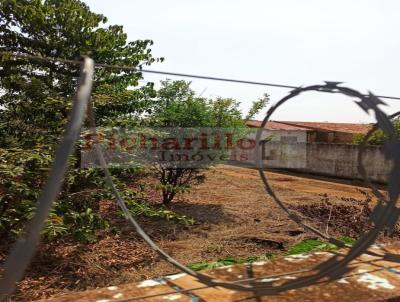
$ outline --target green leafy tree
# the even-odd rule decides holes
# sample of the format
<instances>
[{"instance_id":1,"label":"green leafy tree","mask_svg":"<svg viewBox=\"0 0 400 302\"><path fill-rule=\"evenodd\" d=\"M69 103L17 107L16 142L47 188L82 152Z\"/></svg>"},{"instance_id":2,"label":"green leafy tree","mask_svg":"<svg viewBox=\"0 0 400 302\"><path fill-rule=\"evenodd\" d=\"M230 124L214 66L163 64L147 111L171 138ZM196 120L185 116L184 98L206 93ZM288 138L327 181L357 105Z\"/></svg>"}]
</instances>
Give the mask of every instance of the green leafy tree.
<instances>
[{"instance_id":1,"label":"green leafy tree","mask_svg":"<svg viewBox=\"0 0 400 302\"><path fill-rule=\"evenodd\" d=\"M223 98L209 99L197 96L194 91L190 88L190 83L183 81L172 81L168 80L161 82L161 87L157 92L157 96L154 108L152 112L147 119L148 123L153 126L165 127L174 129L178 129L173 135L179 135L179 128L226 128L234 130L241 136L247 132L246 120L251 118L267 105L269 99L267 94L262 99L255 101L245 118L243 116L239 107L240 103L231 98ZM156 174L160 184L164 204L168 204L173 200L177 193L186 191L193 185L201 182L205 180L204 172L206 168L184 167L176 167L157 162L156 167ZM218 159L209 163L212 165L218 163Z\"/></svg>"},{"instance_id":2,"label":"green leafy tree","mask_svg":"<svg viewBox=\"0 0 400 302\"><path fill-rule=\"evenodd\" d=\"M383 145L387 139L387 137L385 133L380 129L375 130L370 136L367 141L367 144L372 145ZM400 138L400 118L396 118L393 120L393 124L396 132L396 136ZM353 141L354 144L361 144L366 136L363 134L359 134L354 136Z\"/></svg>"},{"instance_id":3,"label":"green leafy tree","mask_svg":"<svg viewBox=\"0 0 400 302\"><path fill-rule=\"evenodd\" d=\"M79 66L56 61L31 60L4 55L0 55L0 151L2 155L0 161L1 170L0 193L0 233L10 235L10 227L14 233L18 233L30 217L51 162L54 148L67 121L78 79ZM106 16L90 11L89 7L80 0L0 0L0 51L46 57L54 57L71 60L79 59L84 54L101 63L126 65L139 68L161 60L153 57L149 47L154 43L150 40L128 41L121 25L108 25ZM140 72L127 70L123 71L100 68L95 71L92 99L95 108L97 123L104 126L134 125L142 114L149 110L155 92L151 83L136 89L130 89L137 85L142 76ZM100 183L98 173L80 169L79 150L71 160L73 168L69 170L66 184L53 213L51 237L58 232L66 232L63 228L54 224L62 224L66 221L72 226L85 219L95 227L105 225L98 222L96 211L87 211L87 208L96 208L98 199L86 194L84 188L96 187ZM82 213L82 219L76 218L76 213ZM71 202L72 195L80 202Z\"/></svg>"},{"instance_id":4,"label":"green leafy tree","mask_svg":"<svg viewBox=\"0 0 400 302\"><path fill-rule=\"evenodd\" d=\"M117 25L106 25L107 20L105 16L91 12L86 4L77 0L29 0L1 0L0 5L0 50L23 54L71 59L77 59L83 55L88 55L97 62L140 67L162 59L154 59L149 48L153 42L149 40L128 41L122 27ZM0 81L2 114L0 122L3 140L8 139L8 144L13 137L16 144L32 146L38 142L52 142L60 134L69 112L71 99L77 86L78 66L56 62L35 61L23 59L14 59L3 56L1 64ZM115 124L114 118L140 114L148 108L145 100L155 94L151 83L138 90L129 90L128 87L137 85L141 76L141 72L98 69L95 74L93 92L97 118L100 123Z\"/></svg>"}]
</instances>

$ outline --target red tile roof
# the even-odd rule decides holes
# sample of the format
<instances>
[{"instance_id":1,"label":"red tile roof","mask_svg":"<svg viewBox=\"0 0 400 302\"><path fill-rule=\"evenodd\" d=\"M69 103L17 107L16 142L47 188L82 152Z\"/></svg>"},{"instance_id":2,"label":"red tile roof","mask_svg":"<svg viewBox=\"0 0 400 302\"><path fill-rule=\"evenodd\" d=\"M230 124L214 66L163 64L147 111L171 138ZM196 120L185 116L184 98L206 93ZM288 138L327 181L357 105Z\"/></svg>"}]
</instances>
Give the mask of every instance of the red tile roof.
<instances>
[{"instance_id":1,"label":"red tile roof","mask_svg":"<svg viewBox=\"0 0 400 302\"><path fill-rule=\"evenodd\" d=\"M299 130L311 131L313 130L326 131L330 131L348 133L359 133L363 134L367 133L372 126L372 124L348 123L340 123L318 122L309 122L287 121L269 121L264 128L271 130L284 130L288 131ZM262 121L254 120L249 120L247 123L248 127L257 128L261 126Z\"/></svg>"}]
</instances>

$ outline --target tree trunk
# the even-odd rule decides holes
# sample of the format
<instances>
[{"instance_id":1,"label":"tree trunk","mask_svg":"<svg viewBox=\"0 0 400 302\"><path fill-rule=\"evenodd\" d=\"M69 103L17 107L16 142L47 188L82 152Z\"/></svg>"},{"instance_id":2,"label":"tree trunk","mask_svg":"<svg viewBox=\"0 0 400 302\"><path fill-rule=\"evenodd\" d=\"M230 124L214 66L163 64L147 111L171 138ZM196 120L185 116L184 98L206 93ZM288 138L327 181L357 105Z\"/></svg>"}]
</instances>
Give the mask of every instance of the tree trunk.
<instances>
[{"instance_id":1,"label":"tree trunk","mask_svg":"<svg viewBox=\"0 0 400 302\"><path fill-rule=\"evenodd\" d=\"M164 205L168 206L171 202L173 199L175 195L175 193L173 192L171 192L165 189L163 189L163 202L162 200L163 204Z\"/></svg>"}]
</instances>

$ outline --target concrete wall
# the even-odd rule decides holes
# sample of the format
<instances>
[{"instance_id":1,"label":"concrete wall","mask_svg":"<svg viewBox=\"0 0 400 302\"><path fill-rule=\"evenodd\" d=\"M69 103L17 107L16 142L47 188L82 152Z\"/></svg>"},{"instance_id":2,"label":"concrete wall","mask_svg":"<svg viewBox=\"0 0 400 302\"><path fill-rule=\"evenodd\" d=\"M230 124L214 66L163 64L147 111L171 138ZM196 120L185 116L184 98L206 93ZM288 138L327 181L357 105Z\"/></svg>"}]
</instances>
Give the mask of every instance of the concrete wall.
<instances>
[{"instance_id":1,"label":"concrete wall","mask_svg":"<svg viewBox=\"0 0 400 302\"><path fill-rule=\"evenodd\" d=\"M359 147L355 145L343 144L315 143L293 143L269 142L265 144L264 155L264 163L266 168L298 169L299 171L336 177L359 179L361 177L358 172L357 165L357 159ZM391 167L391 163L385 159L382 146L368 146L364 154L364 163L367 173L371 180L385 183ZM245 150L245 156L242 156L242 160L239 160L240 156L235 149L236 159L240 162L246 164L255 165L255 161L256 157L255 150ZM238 153L244 153L241 149Z\"/></svg>"},{"instance_id":2,"label":"concrete wall","mask_svg":"<svg viewBox=\"0 0 400 302\"><path fill-rule=\"evenodd\" d=\"M307 131L303 130L275 130L263 129L261 135L260 139L263 140L267 139L273 141L273 142L278 141L284 141L289 139L293 142L299 142L303 143L307 142ZM247 137L251 139L255 139L258 128L252 128L252 133L250 133Z\"/></svg>"},{"instance_id":3,"label":"concrete wall","mask_svg":"<svg viewBox=\"0 0 400 302\"><path fill-rule=\"evenodd\" d=\"M269 157L269 164L271 167L292 166L297 168L304 167L306 158L305 147L302 148L305 150L299 151L295 145L301 143L305 144L307 141L307 132L303 130L277 130L263 129L260 138L261 141L265 140L269 141L266 145L265 156ZM232 149L230 157L232 161L236 161L240 163L254 165L256 157L256 148L247 150L237 148L233 150ZM247 138L255 140L258 128L252 128L251 133L247 135ZM292 142L294 143L288 143L288 141Z\"/></svg>"},{"instance_id":4,"label":"concrete wall","mask_svg":"<svg viewBox=\"0 0 400 302\"><path fill-rule=\"evenodd\" d=\"M355 178L359 178L361 177L358 172L357 158L359 150L357 145L313 143L311 144L307 144L307 158L306 171L338 177ZM387 176L390 171L391 166L391 162L385 159L382 146L368 146L365 151L363 163L368 175L371 180L382 182L386 182Z\"/></svg>"},{"instance_id":5,"label":"concrete wall","mask_svg":"<svg viewBox=\"0 0 400 302\"><path fill-rule=\"evenodd\" d=\"M304 169L308 168L307 167L307 143L288 143L274 142L270 142L265 144L264 152L263 156L264 162L268 167L275 168Z\"/></svg>"}]
</instances>

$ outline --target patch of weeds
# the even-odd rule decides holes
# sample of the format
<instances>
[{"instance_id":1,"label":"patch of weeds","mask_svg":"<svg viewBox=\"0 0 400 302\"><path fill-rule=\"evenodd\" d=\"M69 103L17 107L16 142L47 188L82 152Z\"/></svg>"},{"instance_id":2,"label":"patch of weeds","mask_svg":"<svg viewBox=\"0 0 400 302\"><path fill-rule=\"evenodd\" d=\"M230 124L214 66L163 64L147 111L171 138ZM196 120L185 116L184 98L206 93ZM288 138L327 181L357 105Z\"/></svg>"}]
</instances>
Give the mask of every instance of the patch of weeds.
<instances>
[{"instance_id":1,"label":"patch of weeds","mask_svg":"<svg viewBox=\"0 0 400 302\"><path fill-rule=\"evenodd\" d=\"M337 250L338 248L337 246L331 243L318 240L308 239L310 240L304 240L297 244L291 247L286 254L287 255L293 255L313 252L318 251L322 251ZM352 245L357 241L352 238L347 236L342 236L336 239L343 242L346 244Z\"/></svg>"},{"instance_id":2,"label":"patch of weeds","mask_svg":"<svg viewBox=\"0 0 400 302\"><path fill-rule=\"evenodd\" d=\"M332 250L337 249L337 246L330 243L325 242L318 240L308 239L310 240L304 240L297 244L291 247L286 254L289 255L293 255L307 253L315 251L328 250Z\"/></svg>"},{"instance_id":3,"label":"patch of weeds","mask_svg":"<svg viewBox=\"0 0 400 302\"><path fill-rule=\"evenodd\" d=\"M188 265L189 268L195 271L198 271L203 270L209 268L210 264L210 263L206 261L203 261L194 263Z\"/></svg>"},{"instance_id":4,"label":"patch of weeds","mask_svg":"<svg viewBox=\"0 0 400 302\"><path fill-rule=\"evenodd\" d=\"M252 263L258 261L259 257L255 256L249 256L245 258L245 262L248 263Z\"/></svg>"},{"instance_id":5,"label":"patch of weeds","mask_svg":"<svg viewBox=\"0 0 400 302\"><path fill-rule=\"evenodd\" d=\"M221 258L216 261L202 261L193 263L188 265L189 268L195 271L214 269L220 267L238 264L253 263L253 262L270 260L274 258L274 254L270 253L267 253L261 256L249 256L240 258L238 257L228 256ZM293 255L302 254L319 251L325 251L336 250L339 248L337 246L328 242L324 242L319 240L309 239L301 242L291 247L285 255ZM357 240L347 236L342 236L337 238L339 240L349 245L353 245Z\"/></svg>"},{"instance_id":6,"label":"patch of weeds","mask_svg":"<svg viewBox=\"0 0 400 302\"><path fill-rule=\"evenodd\" d=\"M232 256L228 256L224 257L212 262L204 261L193 263L188 265L189 268L193 270L198 271L206 269L214 269L220 267L232 265L237 264L252 263L258 261L262 261L269 260L273 258L273 254L271 253L266 253L265 255L259 256L248 256L244 258L237 258Z\"/></svg>"},{"instance_id":7,"label":"patch of weeds","mask_svg":"<svg viewBox=\"0 0 400 302\"><path fill-rule=\"evenodd\" d=\"M238 263L238 259L232 256L226 256L228 257L221 258L217 260L214 264L215 267L218 267L232 265Z\"/></svg>"},{"instance_id":8,"label":"patch of weeds","mask_svg":"<svg viewBox=\"0 0 400 302\"><path fill-rule=\"evenodd\" d=\"M346 236L340 236L342 237L338 237L337 239L345 243L346 244L350 245L354 245L356 242L356 240L350 237Z\"/></svg>"}]
</instances>

